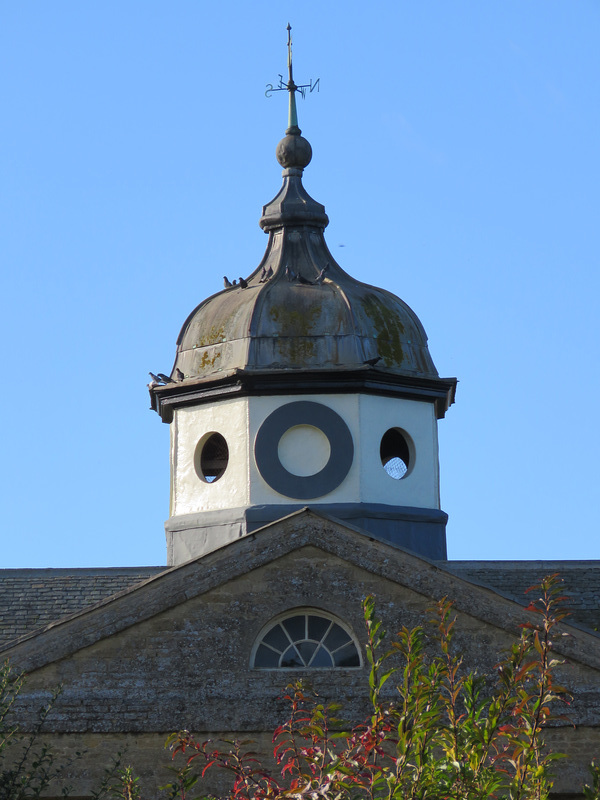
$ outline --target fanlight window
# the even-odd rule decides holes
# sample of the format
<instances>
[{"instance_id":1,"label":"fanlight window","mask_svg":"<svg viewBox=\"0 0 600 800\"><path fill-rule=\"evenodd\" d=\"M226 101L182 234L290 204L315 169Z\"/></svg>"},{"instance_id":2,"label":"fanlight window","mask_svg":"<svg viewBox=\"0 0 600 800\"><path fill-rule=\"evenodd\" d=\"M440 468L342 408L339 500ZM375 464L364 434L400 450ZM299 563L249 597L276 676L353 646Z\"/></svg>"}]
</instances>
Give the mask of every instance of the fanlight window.
<instances>
[{"instance_id":1,"label":"fanlight window","mask_svg":"<svg viewBox=\"0 0 600 800\"><path fill-rule=\"evenodd\" d=\"M339 624L332 619L315 613L305 612L289 616L273 624L262 637L256 649L252 667L259 669L331 668L350 667L360 667L360 656L356 645L351 635Z\"/></svg>"}]
</instances>

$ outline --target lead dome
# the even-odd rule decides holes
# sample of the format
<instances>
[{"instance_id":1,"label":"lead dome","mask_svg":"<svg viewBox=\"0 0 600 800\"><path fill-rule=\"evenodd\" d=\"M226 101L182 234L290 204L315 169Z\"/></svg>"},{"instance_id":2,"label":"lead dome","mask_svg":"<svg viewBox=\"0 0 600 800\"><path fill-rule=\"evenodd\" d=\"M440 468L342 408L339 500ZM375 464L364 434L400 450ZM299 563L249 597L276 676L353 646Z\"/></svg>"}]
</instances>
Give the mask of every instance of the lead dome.
<instances>
[{"instance_id":1,"label":"lead dome","mask_svg":"<svg viewBox=\"0 0 600 800\"><path fill-rule=\"evenodd\" d=\"M440 379L427 346L427 336L417 316L407 304L388 291L355 280L338 265L325 243L324 230L329 221L323 206L308 195L302 183L303 166L310 162L311 147L297 126L289 128L277 148L277 158L283 166L283 185L273 200L265 206L259 223L269 238L264 258L246 280L246 288L239 285L224 289L200 303L187 318L178 337L176 359L170 376L178 381L155 389L160 410L160 396L182 393L238 378L285 381L286 377L340 380L361 378L389 385L429 383L437 396L439 417L453 400L455 381Z\"/></svg>"}]
</instances>

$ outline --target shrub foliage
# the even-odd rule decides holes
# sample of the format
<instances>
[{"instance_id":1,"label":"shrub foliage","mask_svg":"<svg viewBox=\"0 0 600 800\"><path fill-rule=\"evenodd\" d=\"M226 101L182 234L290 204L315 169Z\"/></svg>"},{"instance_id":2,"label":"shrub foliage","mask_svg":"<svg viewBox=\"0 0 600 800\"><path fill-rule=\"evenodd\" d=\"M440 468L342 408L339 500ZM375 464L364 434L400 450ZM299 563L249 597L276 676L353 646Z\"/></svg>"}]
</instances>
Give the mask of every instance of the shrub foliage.
<instances>
[{"instance_id":1,"label":"shrub foliage","mask_svg":"<svg viewBox=\"0 0 600 800\"><path fill-rule=\"evenodd\" d=\"M555 681L556 669L562 662L552 653L557 624L564 618L560 580L552 575L539 584L527 609L531 620L521 625L521 634L490 676L468 672L452 641L456 620L450 603L443 599L434 610L433 633L427 633L423 627L403 628L390 640L376 614L374 597L367 597L363 605L367 636L366 654L370 665L369 690L372 712L367 720L350 726L341 721L339 705L325 703L300 681L288 687L289 717L274 733L274 753L278 770L269 770L251 750L251 742L201 742L186 730L173 735L168 741L176 767L174 780L165 788L170 798L202 797L202 780L209 770L219 769L231 775L231 787L227 796L232 800L316 800L323 797L338 800L477 800L482 797L509 800L545 800L552 786L552 766L562 755L548 751L544 745L544 729L570 697L566 689ZM597 774L585 798L600 798ZM397 686L393 698L382 689L391 680Z\"/></svg>"}]
</instances>

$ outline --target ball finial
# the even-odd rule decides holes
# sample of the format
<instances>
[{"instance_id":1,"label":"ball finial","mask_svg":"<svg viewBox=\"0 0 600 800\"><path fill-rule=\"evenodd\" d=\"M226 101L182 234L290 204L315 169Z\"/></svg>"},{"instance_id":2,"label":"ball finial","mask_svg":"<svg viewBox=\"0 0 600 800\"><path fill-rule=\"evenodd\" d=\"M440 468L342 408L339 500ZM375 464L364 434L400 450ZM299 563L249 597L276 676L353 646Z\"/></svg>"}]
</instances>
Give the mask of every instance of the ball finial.
<instances>
[{"instance_id":1,"label":"ball finial","mask_svg":"<svg viewBox=\"0 0 600 800\"><path fill-rule=\"evenodd\" d=\"M278 144L276 150L276 156L280 165L285 168L295 168L304 169L310 162L312 158L312 149L310 143L302 136L299 128L288 128L286 135Z\"/></svg>"}]
</instances>

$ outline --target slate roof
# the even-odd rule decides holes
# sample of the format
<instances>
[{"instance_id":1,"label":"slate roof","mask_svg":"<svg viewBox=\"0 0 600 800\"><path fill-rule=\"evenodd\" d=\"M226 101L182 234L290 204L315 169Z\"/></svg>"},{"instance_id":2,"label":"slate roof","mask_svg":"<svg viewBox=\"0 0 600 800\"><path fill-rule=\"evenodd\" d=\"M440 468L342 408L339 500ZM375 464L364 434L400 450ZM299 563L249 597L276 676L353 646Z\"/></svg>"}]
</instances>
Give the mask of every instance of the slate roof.
<instances>
[{"instance_id":1,"label":"slate roof","mask_svg":"<svg viewBox=\"0 0 600 800\"><path fill-rule=\"evenodd\" d=\"M520 603L528 602L530 598L525 595L526 590L540 582L545 576L557 573L564 581L564 594L570 598L566 605L571 616L565 621L595 632L600 631L600 561L596 560L547 560L534 561L449 561L443 566L456 575L468 581L489 587L501 594Z\"/></svg>"},{"instance_id":2,"label":"slate roof","mask_svg":"<svg viewBox=\"0 0 600 800\"><path fill-rule=\"evenodd\" d=\"M9 642L31 631L44 626L51 622L77 612L110 596L125 590L165 570L163 566L151 567L107 568L17 569L0 569L0 648Z\"/></svg>"}]
</instances>

